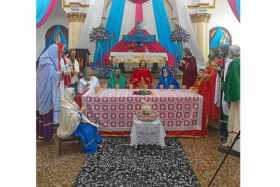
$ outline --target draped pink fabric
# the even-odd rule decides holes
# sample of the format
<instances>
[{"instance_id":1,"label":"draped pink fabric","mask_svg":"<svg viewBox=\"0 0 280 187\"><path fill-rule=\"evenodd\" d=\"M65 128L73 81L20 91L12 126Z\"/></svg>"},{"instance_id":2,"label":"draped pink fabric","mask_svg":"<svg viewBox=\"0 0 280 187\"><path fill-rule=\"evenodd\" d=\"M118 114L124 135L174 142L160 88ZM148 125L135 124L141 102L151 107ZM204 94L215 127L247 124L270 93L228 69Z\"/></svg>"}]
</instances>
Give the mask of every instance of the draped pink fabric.
<instances>
[{"instance_id":1,"label":"draped pink fabric","mask_svg":"<svg viewBox=\"0 0 280 187\"><path fill-rule=\"evenodd\" d=\"M166 53L168 57L167 65L171 67L173 67L176 60L175 56L174 56L161 46L159 42L153 42L151 43L146 43L142 46L134 46L133 48L133 52L144 52L148 51L151 52ZM133 43L123 42L125 41L121 41L115 45L111 50L110 52L127 52L131 50L131 46L133 46ZM104 60L104 64L108 64L109 62L109 54L105 54L103 58ZM136 32L136 28L133 28L129 33L130 36ZM145 30L144 29L144 34L147 35L149 35L149 33Z\"/></svg>"},{"instance_id":2,"label":"draped pink fabric","mask_svg":"<svg viewBox=\"0 0 280 187\"><path fill-rule=\"evenodd\" d=\"M237 6L237 0L228 0L228 2L232 11L233 12L235 16L238 20L240 23L240 12L239 14L240 11Z\"/></svg>"},{"instance_id":3,"label":"draped pink fabric","mask_svg":"<svg viewBox=\"0 0 280 187\"><path fill-rule=\"evenodd\" d=\"M136 3L136 12L135 19L136 23L141 23L143 20L143 10L142 3Z\"/></svg>"}]
</instances>

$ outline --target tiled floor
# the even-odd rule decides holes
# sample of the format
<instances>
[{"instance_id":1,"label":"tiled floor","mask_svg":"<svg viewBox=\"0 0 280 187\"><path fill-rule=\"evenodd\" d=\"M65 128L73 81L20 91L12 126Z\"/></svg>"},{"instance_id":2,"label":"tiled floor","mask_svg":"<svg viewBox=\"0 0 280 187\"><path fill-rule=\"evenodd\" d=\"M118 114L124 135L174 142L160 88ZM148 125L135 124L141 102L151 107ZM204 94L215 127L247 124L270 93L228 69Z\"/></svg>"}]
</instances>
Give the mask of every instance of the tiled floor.
<instances>
[{"instance_id":1,"label":"tiled floor","mask_svg":"<svg viewBox=\"0 0 280 187\"><path fill-rule=\"evenodd\" d=\"M78 148L78 144L72 143L68 143L64 144L65 152L62 156L58 156L57 142L51 144L37 143L37 186L42 187L64 187L71 186L73 183L75 178L84 162L84 155L79 152ZM211 178L222 159L224 154L218 152L217 150L219 141L217 132L212 130L207 138L182 138L181 141L185 151L192 163L193 168L202 186L207 186ZM229 156L226 161L219 174L218 174L213 186L224 187L235 187L239 186L240 164L240 158Z\"/></svg>"}]
</instances>

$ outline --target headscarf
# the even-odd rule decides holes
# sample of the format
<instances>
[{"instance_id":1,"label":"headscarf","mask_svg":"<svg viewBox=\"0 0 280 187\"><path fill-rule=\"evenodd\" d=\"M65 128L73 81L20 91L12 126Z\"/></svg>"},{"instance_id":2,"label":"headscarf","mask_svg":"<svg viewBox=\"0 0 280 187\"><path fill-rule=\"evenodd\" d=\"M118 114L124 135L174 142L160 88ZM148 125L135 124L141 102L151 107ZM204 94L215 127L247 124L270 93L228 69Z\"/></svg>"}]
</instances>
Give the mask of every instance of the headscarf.
<instances>
[{"instance_id":1,"label":"headscarf","mask_svg":"<svg viewBox=\"0 0 280 187\"><path fill-rule=\"evenodd\" d=\"M229 47L229 52L231 57L239 57L240 55L240 47L237 45L233 45Z\"/></svg>"},{"instance_id":2,"label":"headscarf","mask_svg":"<svg viewBox=\"0 0 280 187\"><path fill-rule=\"evenodd\" d=\"M114 66L113 70L108 81L108 87L111 88L115 88L116 84L119 84L120 88L125 88L126 84L126 79L125 77L118 66ZM119 70L119 75L118 80L116 74L116 70Z\"/></svg>"},{"instance_id":3,"label":"headscarf","mask_svg":"<svg viewBox=\"0 0 280 187\"><path fill-rule=\"evenodd\" d=\"M169 89L171 84L172 85L173 85L175 90L180 88L179 84L175 78L174 78L172 73L168 67L166 66L162 68L161 73L159 80L159 81L156 88L159 89L161 84L162 86L163 84L164 89ZM166 77L164 77L164 70L166 70L168 74L168 76Z\"/></svg>"},{"instance_id":4,"label":"headscarf","mask_svg":"<svg viewBox=\"0 0 280 187\"><path fill-rule=\"evenodd\" d=\"M85 115L80 112L79 107L75 102L74 99L75 93L74 88L66 88L64 94L64 96L61 103L61 111L59 125L57 132L58 137L62 138L66 138L72 135L78 127L81 122L85 122L92 125L96 127L98 127L98 125L91 122L90 121Z\"/></svg>"}]
</instances>

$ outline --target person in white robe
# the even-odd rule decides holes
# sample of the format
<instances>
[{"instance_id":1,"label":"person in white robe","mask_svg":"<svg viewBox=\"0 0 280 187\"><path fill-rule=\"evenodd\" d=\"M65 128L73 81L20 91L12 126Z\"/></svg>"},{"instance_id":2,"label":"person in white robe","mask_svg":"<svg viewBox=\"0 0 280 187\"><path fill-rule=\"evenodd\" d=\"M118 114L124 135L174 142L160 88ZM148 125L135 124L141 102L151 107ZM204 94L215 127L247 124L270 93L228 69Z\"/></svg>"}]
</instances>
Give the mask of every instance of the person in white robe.
<instances>
[{"instance_id":1,"label":"person in white robe","mask_svg":"<svg viewBox=\"0 0 280 187\"><path fill-rule=\"evenodd\" d=\"M92 70L89 66L84 69L84 77L80 79L78 86L78 92L79 94L83 94L87 91L91 89L94 89L101 86L100 85L98 78L92 75L93 73L92 74Z\"/></svg>"}]
</instances>

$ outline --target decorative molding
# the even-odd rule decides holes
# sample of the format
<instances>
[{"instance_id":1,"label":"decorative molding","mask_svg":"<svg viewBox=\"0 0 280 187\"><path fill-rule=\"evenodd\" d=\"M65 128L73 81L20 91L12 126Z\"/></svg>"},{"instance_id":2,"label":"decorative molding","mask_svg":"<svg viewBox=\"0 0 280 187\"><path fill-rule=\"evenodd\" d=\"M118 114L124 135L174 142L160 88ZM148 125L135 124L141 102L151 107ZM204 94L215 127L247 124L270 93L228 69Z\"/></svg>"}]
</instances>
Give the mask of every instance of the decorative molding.
<instances>
[{"instance_id":1,"label":"decorative molding","mask_svg":"<svg viewBox=\"0 0 280 187\"><path fill-rule=\"evenodd\" d=\"M203 22L208 23L210 19L211 15L207 13L198 13L194 14L191 14L191 19L193 24L194 23Z\"/></svg>"},{"instance_id":2,"label":"decorative molding","mask_svg":"<svg viewBox=\"0 0 280 187\"><path fill-rule=\"evenodd\" d=\"M71 2L68 4L66 4L65 0L62 0L62 8L69 8L74 5L75 6L79 6L83 8L87 8L91 5L87 4L82 4L78 2Z\"/></svg>"},{"instance_id":3,"label":"decorative molding","mask_svg":"<svg viewBox=\"0 0 280 187\"><path fill-rule=\"evenodd\" d=\"M213 0L213 2L210 6L210 3L200 3L193 5L188 5L187 7L191 9L201 8L205 8L214 9L216 6L216 0Z\"/></svg>"},{"instance_id":4,"label":"decorative molding","mask_svg":"<svg viewBox=\"0 0 280 187\"><path fill-rule=\"evenodd\" d=\"M84 22L86 17L86 14L84 13L68 13L67 15L69 22Z\"/></svg>"}]
</instances>

